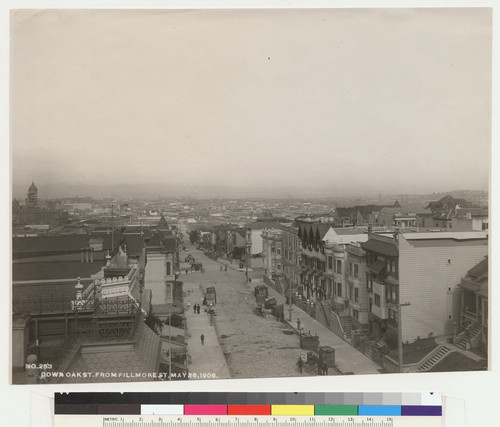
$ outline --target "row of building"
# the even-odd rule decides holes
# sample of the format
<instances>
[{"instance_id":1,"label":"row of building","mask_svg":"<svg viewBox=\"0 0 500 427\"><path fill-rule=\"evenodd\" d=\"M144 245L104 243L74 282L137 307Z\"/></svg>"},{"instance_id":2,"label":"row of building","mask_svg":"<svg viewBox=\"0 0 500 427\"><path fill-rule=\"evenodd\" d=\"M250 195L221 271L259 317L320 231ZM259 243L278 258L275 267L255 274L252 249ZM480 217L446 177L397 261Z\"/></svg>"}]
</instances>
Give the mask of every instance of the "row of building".
<instances>
[{"instance_id":1,"label":"row of building","mask_svg":"<svg viewBox=\"0 0 500 427\"><path fill-rule=\"evenodd\" d=\"M424 208L409 204L402 206L397 202L384 206L371 205L337 209L333 214L301 217L292 222L272 220L252 222L244 226L224 225L198 229L198 244L215 257L238 259L241 267L263 268L264 281L288 298L309 306L308 312L335 332L357 346L369 341L386 343L389 348L397 346L399 333L403 342L410 343L422 338L441 336L462 337L465 330L472 326L471 346L487 349L488 211L463 200L447 196L436 202L431 202ZM474 276L480 265L484 274Z\"/></svg>"},{"instance_id":2,"label":"row of building","mask_svg":"<svg viewBox=\"0 0 500 427\"><path fill-rule=\"evenodd\" d=\"M180 238L174 226L169 225L163 216L155 226L133 225L118 228L96 227L91 234L73 234L12 238L12 310L13 318L12 351L13 382L26 382L25 364L30 355L36 355L39 361L50 363L65 373L99 370L103 372L127 372L132 368L137 368L137 372L166 372L165 364L171 363L170 352L167 358L161 356L162 340L142 321L152 313L160 317L183 312L182 289L177 279L179 275L179 250ZM186 346L178 345L184 351ZM105 377L96 381L106 381Z\"/></svg>"},{"instance_id":3,"label":"row of building","mask_svg":"<svg viewBox=\"0 0 500 427\"><path fill-rule=\"evenodd\" d=\"M446 336L461 342L463 346L480 348L486 353L488 338L488 233L481 224L480 230L456 231L451 227L438 230L433 226L430 231L417 226L401 226L398 216L394 216L392 222L383 226L354 226L347 228L338 228L332 223L297 220L294 225L283 225L266 228L262 231L264 280L283 295L306 307L311 315L355 346L360 346L368 342L381 342L391 348L397 347L399 336L404 343L412 343L422 338ZM464 330L471 342L464 344ZM487 219L482 218L482 224L487 224ZM454 208L458 210L479 208Z\"/></svg>"}]
</instances>

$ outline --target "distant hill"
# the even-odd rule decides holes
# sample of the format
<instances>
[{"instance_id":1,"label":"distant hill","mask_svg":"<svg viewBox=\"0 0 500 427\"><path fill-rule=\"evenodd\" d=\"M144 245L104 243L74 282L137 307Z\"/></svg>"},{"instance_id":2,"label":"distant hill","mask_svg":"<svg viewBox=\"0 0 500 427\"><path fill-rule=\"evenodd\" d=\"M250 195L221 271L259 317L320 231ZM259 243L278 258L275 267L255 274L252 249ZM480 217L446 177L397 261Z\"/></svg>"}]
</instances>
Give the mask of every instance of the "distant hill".
<instances>
[{"instance_id":1,"label":"distant hill","mask_svg":"<svg viewBox=\"0 0 500 427\"><path fill-rule=\"evenodd\" d=\"M450 196L457 199L464 199L479 205L480 206L484 206L488 205L489 195L487 191L475 190L455 190L448 192L434 193L423 196L427 200L439 200L444 197L449 195Z\"/></svg>"},{"instance_id":2,"label":"distant hill","mask_svg":"<svg viewBox=\"0 0 500 427\"><path fill-rule=\"evenodd\" d=\"M79 184L57 183L46 184L35 180L38 190L39 199L47 199L90 196L96 198L104 198L108 197L117 198L157 199L161 197L190 197L202 199L215 198L229 198L296 199L313 200L329 204L333 201L338 206L348 206L364 204L392 204L395 200L411 202L424 201L438 200L446 195L450 195L456 198L463 198L484 207L488 202L488 192L476 190L460 190L422 195L396 195L384 194L383 198L379 200L378 193L369 195L354 191L350 191L346 188L332 189L309 187L300 188L292 187L253 188L221 185L197 185L161 182L157 183L115 184ZM21 185L13 184L13 198L23 201L26 196L29 183Z\"/></svg>"}]
</instances>

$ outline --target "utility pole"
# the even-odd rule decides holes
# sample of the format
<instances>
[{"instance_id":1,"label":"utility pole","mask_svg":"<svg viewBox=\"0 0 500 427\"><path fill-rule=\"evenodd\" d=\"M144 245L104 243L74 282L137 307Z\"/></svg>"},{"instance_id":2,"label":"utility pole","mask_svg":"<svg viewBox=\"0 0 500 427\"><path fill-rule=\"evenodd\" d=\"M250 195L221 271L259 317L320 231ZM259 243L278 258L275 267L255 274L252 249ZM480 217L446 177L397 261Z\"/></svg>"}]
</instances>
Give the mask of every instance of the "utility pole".
<instances>
[{"instance_id":1,"label":"utility pole","mask_svg":"<svg viewBox=\"0 0 500 427\"><path fill-rule=\"evenodd\" d=\"M170 304L168 304L168 308L169 326L169 379L171 382L172 378L172 351L171 332L171 308Z\"/></svg>"},{"instance_id":2,"label":"utility pole","mask_svg":"<svg viewBox=\"0 0 500 427\"><path fill-rule=\"evenodd\" d=\"M249 276L248 271L250 259L251 242L250 241L250 229L247 229L246 234L246 280L247 286L249 283Z\"/></svg>"},{"instance_id":3,"label":"utility pole","mask_svg":"<svg viewBox=\"0 0 500 427\"><path fill-rule=\"evenodd\" d=\"M290 279L288 279L289 291L289 320L291 323L292 319L292 285L290 281Z\"/></svg>"},{"instance_id":4,"label":"utility pole","mask_svg":"<svg viewBox=\"0 0 500 427\"><path fill-rule=\"evenodd\" d=\"M112 232L112 245L111 252L113 255L114 247L114 206L112 203L111 208L111 214Z\"/></svg>"},{"instance_id":5,"label":"utility pole","mask_svg":"<svg viewBox=\"0 0 500 427\"><path fill-rule=\"evenodd\" d=\"M399 372L403 374L403 352L402 331L402 317L401 308L406 306L410 306L412 304L408 303L401 304L398 299L398 344Z\"/></svg>"}]
</instances>

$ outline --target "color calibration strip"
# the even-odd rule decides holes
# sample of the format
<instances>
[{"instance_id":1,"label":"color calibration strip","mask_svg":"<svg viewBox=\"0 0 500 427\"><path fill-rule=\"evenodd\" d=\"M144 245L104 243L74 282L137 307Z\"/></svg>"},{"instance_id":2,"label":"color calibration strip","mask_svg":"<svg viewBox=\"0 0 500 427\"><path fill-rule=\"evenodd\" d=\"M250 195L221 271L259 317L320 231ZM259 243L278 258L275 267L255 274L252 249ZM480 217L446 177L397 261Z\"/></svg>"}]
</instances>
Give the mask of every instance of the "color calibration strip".
<instances>
[{"instance_id":1,"label":"color calibration strip","mask_svg":"<svg viewBox=\"0 0 500 427\"><path fill-rule=\"evenodd\" d=\"M436 393L257 393L69 393L55 393L55 414L80 415L157 415L242 416L246 415L293 416L419 416L442 416L441 395Z\"/></svg>"}]
</instances>

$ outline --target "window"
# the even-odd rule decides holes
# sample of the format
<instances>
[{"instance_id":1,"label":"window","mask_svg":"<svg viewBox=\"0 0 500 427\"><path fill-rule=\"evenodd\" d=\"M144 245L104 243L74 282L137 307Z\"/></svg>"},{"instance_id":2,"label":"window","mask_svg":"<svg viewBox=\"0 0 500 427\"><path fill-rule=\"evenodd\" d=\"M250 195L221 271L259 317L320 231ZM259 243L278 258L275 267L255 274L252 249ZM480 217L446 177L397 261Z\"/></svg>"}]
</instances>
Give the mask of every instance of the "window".
<instances>
[{"instance_id":1,"label":"window","mask_svg":"<svg viewBox=\"0 0 500 427\"><path fill-rule=\"evenodd\" d=\"M380 296L379 294L375 294L374 297L374 302L377 307L380 307Z\"/></svg>"},{"instance_id":2,"label":"window","mask_svg":"<svg viewBox=\"0 0 500 427\"><path fill-rule=\"evenodd\" d=\"M281 264L277 264L277 269L280 270L281 270Z\"/></svg>"},{"instance_id":3,"label":"window","mask_svg":"<svg viewBox=\"0 0 500 427\"><path fill-rule=\"evenodd\" d=\"M341 283L337 283L337 295L340 297L342 297L342 285Z\"/></svg>"},{"instance_id":4,"label":"window","mask_svg":"<svg viewBox=\"0 0 500 427\"><path fill-rule=\"evenodd\" d=\"M277 255L281 255L281 248L278 247L277 250Z\"/></svg>"},{"instance_id":5,"label":"window","mask_svg":"<svg viewBox=\"0 0 500 427\"><path fill-rule=\"evenodd\" d=\"M336 260L336 273L337 273L341 274L342 272L342 264L341 260Z\"/></svg>"},{"instance_id":6,"label":"window","mask_svg":"<svg viewBox=\"0 0 500 427\"><path fill-rule=\"evenodd\" d=\"M169 262L167 262L166 267L166 272L167 276L170 276L171 274L171 263Z\"/></svg>"},{"instance_id":7,"label":"window","mask_svg":"<svg viewBox=\"0 0 500 427\"><path fill-rule=\"evenodd\" d=\"M332 270L333 268L333 259L330 255L328 258L328 269Z\"/></svg>"},{"instance_id":8,"label":"window","mask_svg":"<svg viewBox=\"0 0 500 427\"><path fill-rule=\"evenodd\" d=\"M275 248L273 245L271 248L271 253L274 253L275 252Z\"/></svg>"},{"instance_id":9,"label":"window","mask_svg":"<svg viewBox=\"0 0 500 427\"><path fill-rule=\"evenodd\" d=\"M372 277L367 277L367 287L369 291L372 291L373 287L373 281Z\"/></svg>"},{"instance_id":10,"label":"window","mask_svg":"<svg viewBox=\"0 0 500 427\"><path fill-rule=\"evenodd\" d=\"M358 264L354 264L354 278L359 278L359 266Z\"/></svg>"},{"instance_id":11,"label":"window","mask_svg":"<svg viewBox=\"0 0 500 427\"><path fill-rule=\"evenodd\" d=\"M349 276L353 276L353 266L352 262L349 262Z\"/></svg>"},{"instance_id":12,"label":"window","mask_svg":"<svg viewBox=\"0 0 500 427\"><path fill-rule=\"evenodd\" d=\"M359 301L359 288L355 288L354 291L354 300L357 304Z\"/></svg>"},{"instance_id":13,"label":"window","mask_svg":"<svg viewBox=\"0 0 500 427\"><path fill-rule=\"evenodd\" d=\"M354 309L352 311L352 317L357 320L359 320L359 311Z\"/></svg>"}]
</instances>

